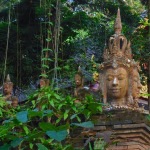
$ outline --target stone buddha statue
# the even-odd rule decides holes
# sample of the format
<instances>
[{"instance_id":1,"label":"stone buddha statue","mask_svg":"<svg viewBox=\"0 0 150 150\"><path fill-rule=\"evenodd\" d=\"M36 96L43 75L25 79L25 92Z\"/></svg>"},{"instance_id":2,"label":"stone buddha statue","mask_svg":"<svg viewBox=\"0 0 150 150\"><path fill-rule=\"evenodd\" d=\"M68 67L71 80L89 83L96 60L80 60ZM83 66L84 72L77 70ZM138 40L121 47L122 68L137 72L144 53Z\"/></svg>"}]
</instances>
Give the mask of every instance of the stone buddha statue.
<instances>
[{"instance_id":1,"label":"stone buddha statue","mask_svg":"<svg viewBox=\"0 0 150 150\"><path fill-rule=\"evenodd\" d=\"M78 71L75 75L74 80L75 78L75 82L74 97L76 97L77 98L75 102L79 102L85 98L85 95L89 93L89 88L84 86L84 77L81 71L81 69L79 65Z\"/></svg>"},{"instance_id":2,"label":"stone buddha statue","mask_svg":"<svg viewBox=\"0 0 150 150\"><path fill-rule=\"evenodd\" d=\"M14 107L16 107L18 104L18 98L17 97L12 95L13 87L13 83L11 82L9 74L8 74L6 78L6 80L4 84L3 85L3 93L4 99L6 102Z\"/></svg>"},{"instance_id":3,"label":"stone buddha statue","mask_svg":"<svg viewBox=\"0 0 150 150\"><path fill-rule=\"evenodd\" d=\"M41 78L39 82L40 88L49 86L49 79L43 78Z\"/></svg>"},{"instance_id":4,"label":"stone buddha statue","mask_svg":"<svg viewBox=\"0 0 150 150\"><path fill-rule=\"evenodd\" d=\"M121 33L122 27L120 14L120 10L118 9L116 21L115 20L114 26L115 34L110 37L107 48L104 50L103 55L104 61L100 66L100 84L102 89L103 101L104 103L108 103L112 106L119 108L125 107L124 108L135 106L135 99L137 99L139 94L140 84L139 75L138 71L135 66L135 62L132 58L132 53L130 45L131 45L130 41L127 41L126 37L122 34Z\"/></svg>"}]
</instances>

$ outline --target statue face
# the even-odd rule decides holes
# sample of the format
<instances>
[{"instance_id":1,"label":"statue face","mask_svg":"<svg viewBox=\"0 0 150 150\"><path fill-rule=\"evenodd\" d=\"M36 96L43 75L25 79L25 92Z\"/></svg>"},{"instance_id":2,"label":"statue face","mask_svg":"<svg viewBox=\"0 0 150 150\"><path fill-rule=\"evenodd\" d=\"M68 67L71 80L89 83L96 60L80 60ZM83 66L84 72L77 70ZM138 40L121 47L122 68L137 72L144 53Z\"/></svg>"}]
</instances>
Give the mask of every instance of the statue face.
<instances>
[{"instance_id":1,"label":"statue face","mask_svg":"<svg viewBox=\"0 0 150 150\"><path fill-rule=\"evenodd\" d=\"M82 85L82 77L80 75L76 74L75 76L75 80L76 86L78 86Z\"/></svg>"},{"instance_id":2,"label":"statue face","mask_svg":"<svg viewBox=\"0 0 150 150\"><path fill-rule=\"evenodd\" d=\"M134 69L132 73L133 77L132 88L132 94L133 98L138 98L140 94L140 89L141 91L142 86L140 82L140 77L138 72L137 69Z\"/></svg>"},{"instance_id":3,"label":"statue face","mask_svg":"<svg viewBox=\"0 0 150 150\"><path fill-rule=\"evenodd\" d=\"M11 94L12 90L12 86L6 83L4 85L3 92L4 90L4 95L6 95Z\"/></svg>"},{"instance_id":4,"label":"statue face","mask_svg":"<svg viewBox=\"0 0 150 150\"><path fill-rule=\"evenodd\" d=\"M126 70L124 68L120 67L115 69L114 68L110 68L106 70L106 83L107 93L108 99L121 99L126 97L128 88L128 74Z\"/></svg>"},{"instance_id":5,"label":"statue face","mask_svg":"<svg viewBox=\"0 0 150 150\"><path fill-rule=\"evenodd\" d=\"M41 88L46 86L46 84L44 80L42 79L40 79L40 86Z\"/></svg>"},{"instance_id":6,"label":"statue face","mask_svg":"<svg viewBox=\"0 0 150 150\"><path fill-rule=\"evenodd\" d=\"M15 100L11 102L13 103L11 104L13 107L17 107L18 106L18 102L19 101Z\"/></svg>"}]
</instances>

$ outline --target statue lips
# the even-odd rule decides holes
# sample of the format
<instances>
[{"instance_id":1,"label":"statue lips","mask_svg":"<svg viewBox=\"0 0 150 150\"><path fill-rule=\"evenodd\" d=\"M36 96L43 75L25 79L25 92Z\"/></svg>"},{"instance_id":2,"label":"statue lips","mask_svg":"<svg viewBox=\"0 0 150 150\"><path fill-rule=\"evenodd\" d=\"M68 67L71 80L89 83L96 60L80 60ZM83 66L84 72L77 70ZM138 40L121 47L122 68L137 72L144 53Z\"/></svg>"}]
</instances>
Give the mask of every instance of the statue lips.
<instances>
[{"instance_id":1,"label":"statue lips","mask_svg":"<svg viewBox=\"0 0 150 150\"><path fill-rule=\"evenodd\" d=\"M109 90L113 91L111 92L114 93L119 93L120 92L120 88L113 88Z\"/></svg>"},{"instance_id":2,"label":"statue lips","mask_svg":"<svg viewBox=\"0 0 150 150\"><path fill-rule=\"evenodd\" d=\"M140 95L140 90L137 90L136 94L137 92L137 95Z\"/></svg>"}]
</instances>

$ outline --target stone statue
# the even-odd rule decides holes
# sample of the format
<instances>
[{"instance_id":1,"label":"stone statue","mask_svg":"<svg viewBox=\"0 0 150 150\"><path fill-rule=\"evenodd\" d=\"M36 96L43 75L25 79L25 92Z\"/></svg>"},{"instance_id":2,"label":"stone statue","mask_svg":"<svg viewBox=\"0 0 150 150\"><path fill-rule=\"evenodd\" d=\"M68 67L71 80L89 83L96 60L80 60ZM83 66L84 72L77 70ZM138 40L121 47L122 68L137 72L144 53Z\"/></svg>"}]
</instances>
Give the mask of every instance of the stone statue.
<instances>
[{"instance_id":1,"label":"stone statue","mask_svg":"<svg viewBox=\"0 0 150 150\"><path fill-rule=\"evenodd\" d=\"M12 95L13 87L13 83L11 82L9 74L8 74L6 78L6 80L4 84L3 85L3 93L4 99L6 102L14 107L16 107L18 104L18 98L17 97Z\"/></svg>"},{"instance_id":2,"label":"stone statue","mask_svg":"<svg viewBox=\"0 0 150 150\"><path fill-rule=\"evenodd\" d=\"M41 78L39 82L40 88L49 86L49 79L43 78Z\"/></svg>"},{"instance_id":3,"label":"stone statue","mask_svg":"<svg viewBox=\"0 0 150 150\"><path fill-rule=\"evenodd\" d=\"M104 61L99 67L100 71L100 83L103 97L103 101L104 103L108 103L112 106L117 108L138 107L137 103L137 99L138 99L141 86L139 78L139 74L138 72L137 65L133 59L132 58L131 44L129 40L128 42L126 38L123 34L121 34L122 27L120 14L120 10L118 9L116 21L115 20L114 26L115 34L111 36L108 42L108 46L104 51L103 55Z\"/></svg>"},{"instance_id":4,"label":"stone statue","mask_svg":"<svg viewBox=\"0 0 150 150\"><path fill-rule=\"evenodd\" d=\"M74 77L75 81L74 97L75 96L77 98L75 102L79 102L84 99L86 94L88 94L89 90L89 88L84 86L84 77L81 71L81 69L79 65L78 71L75 75L75 79Z\"/></svg>"}]
</instances>

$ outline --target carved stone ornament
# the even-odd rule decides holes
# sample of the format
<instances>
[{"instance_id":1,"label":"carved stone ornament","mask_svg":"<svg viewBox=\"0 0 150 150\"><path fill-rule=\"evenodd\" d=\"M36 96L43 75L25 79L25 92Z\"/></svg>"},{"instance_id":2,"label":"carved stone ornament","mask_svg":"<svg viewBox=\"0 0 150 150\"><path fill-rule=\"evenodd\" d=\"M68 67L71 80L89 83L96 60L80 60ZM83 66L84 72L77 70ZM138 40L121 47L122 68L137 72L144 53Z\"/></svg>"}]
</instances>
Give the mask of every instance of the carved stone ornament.
<instances>
[{"instance_id":1,"label":"carved stone ornament","mask_svg":"<svg viewBox=\"0 0 150 150\"><path fill-rule=\"evenodd\" d=\"M139 64L132 59L131 43L126 38L123 34L121 34L122 27L120 13L120 9L118 9L116 21L115 20L114 26L115 34L110 37L108 43L107 47L104 49L103 56L104 61L100 66L99 68L100 72L100 83L102 91L103 99L104 104L108 104L113 108L126 108L126 109L130 108L139 109L138 106L138 98L140 93L141 85L139 77Z\"/></svg>"}]
</instances>

